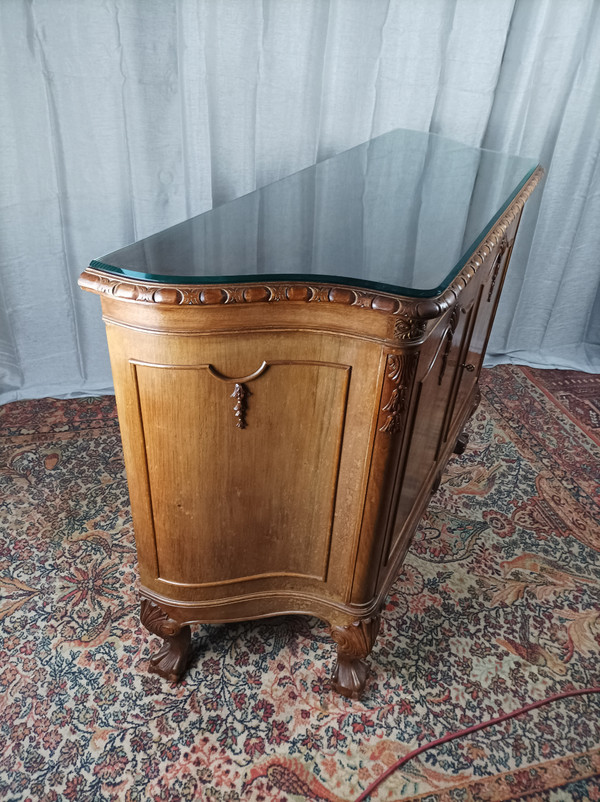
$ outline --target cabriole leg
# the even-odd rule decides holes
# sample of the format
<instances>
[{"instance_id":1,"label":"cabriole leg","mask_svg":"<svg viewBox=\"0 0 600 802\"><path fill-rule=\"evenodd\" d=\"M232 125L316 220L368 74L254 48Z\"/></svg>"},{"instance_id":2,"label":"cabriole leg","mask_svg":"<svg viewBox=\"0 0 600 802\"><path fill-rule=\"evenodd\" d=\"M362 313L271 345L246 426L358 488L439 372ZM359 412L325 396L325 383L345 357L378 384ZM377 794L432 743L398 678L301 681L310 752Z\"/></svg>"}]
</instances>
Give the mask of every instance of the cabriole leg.
<instances>
[{"instance_id":1,"label":"cabriole leg","mask_svg":"<svg viewBox=\"0 0 600 802\"><path fill-rule=\"evenodd\" d=\"M332 679L332 686L335 691L348 698L358 699L364 689L368 673L368 667L364 660L372 650L380 625L380 614L368 619L357 621L347 626L331 626L331 636L337 644L337 661L334 667Z\"/></svg>"},{"instance_id":2,"label":"cabriole leg","mask_svg":"<svg viewBox=\"0 0 600 802\"><path fill-rule=\"evenodd\" d=\"M191 631L189 625L182 625L173 619L156 604L146 599L141 600L141 622L150 632L164 639L164 645L151 656L148 669L149 673L155 673L172 682L176 682L180 680L188 665L190 653Z\"/></svg>"}]
</instances>

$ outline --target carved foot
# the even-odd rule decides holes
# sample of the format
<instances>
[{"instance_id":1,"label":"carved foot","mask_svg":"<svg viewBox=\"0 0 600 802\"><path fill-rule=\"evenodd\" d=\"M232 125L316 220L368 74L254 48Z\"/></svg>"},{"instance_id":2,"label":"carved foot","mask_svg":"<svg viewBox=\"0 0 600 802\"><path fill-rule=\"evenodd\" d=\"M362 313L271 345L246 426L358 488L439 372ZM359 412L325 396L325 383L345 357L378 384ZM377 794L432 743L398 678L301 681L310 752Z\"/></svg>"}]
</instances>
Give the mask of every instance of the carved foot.
<instances>
[{"instance_id":1,"label":"carved foot","mask_svg":"<svg viewBox=\"0 0 600 802\"><path fill-rule=\"evenodd\" d=\"M161 648L151 656L148 668L149 673L157 674L172 682L178 682L188 666L189 659L191 635L190 625L182 625L168 616L158 605L146 599L141 600L141 622L150 632L163 638L165 642Z\"/></svg>"},{"instance_id":2,"label":"carved foot","mask_svg":"<svg viewBox=\"0 0 600 802\"><path fill-rule=\"evenodd\" d=\"M380 625L380 615L372 618L355 622L346 627L336 626L331 628L332 637L337 644L337 661L334 667L332 679L332 686L335 691L348 698L358 699L364 689L368 673L368 667L364 660L372 650Z\"/></svg>"},{"instance_id":3,"label":"carved foot","mask_svg":"<svg viewBox=\"0 0 600 802\"><path fill-rule=\"evenodd\" d=\"M458 437L454 449L454 453L458 455L462 455L465 451L468 444L469 439L469 435L463 431Z\"/></svg>"}]
</instances>

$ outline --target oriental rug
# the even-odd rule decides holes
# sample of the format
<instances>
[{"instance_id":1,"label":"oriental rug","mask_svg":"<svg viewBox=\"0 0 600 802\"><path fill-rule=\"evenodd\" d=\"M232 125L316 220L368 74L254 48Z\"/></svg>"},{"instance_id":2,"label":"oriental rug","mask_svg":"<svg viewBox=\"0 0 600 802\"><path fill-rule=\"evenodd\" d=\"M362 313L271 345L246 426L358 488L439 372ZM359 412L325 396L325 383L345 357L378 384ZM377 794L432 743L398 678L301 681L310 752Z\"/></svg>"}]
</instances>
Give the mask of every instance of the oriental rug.
<instances>
[{"instance_id":1,"label":"oriental rug","mask_svg":"<svg viewBox=\"0 0 600 802\"><path fill-rule=\"evenodd\" d=\"M19 402L0 408L0 799L12 801L141 802L164 800L246 800L250 802L348 802L397 759L421 744L563 690L600 685L600 451L588 419L525 371L510 365L483 372L482 402L470 426L470 443L464 456L452 460L416 536L405 565L384 610L382 630L370 659L372 674L363 699L354 703L331 693L328 678L335 650L323 622L299 616L195 629L193 666L177 687L145 672L149 655L159 642L139 624L134 540L113 397ZM448 800L600 800L600 697L593 695L559 701L501 725L432 749L403 766L374 793L373 800ZM578 399L576 382L568 391Z\"/></svg>"},{"instance_id":2,"label":"oriental rug","mask_svg":"<svg viewBox=\"0 0 600 802\"><path fill-rule=\"evenodd\" d=\"M577 422L596 443L600 445L600 377L596 374L565 370L546 370L530 368L521 368L526 376L553 401L561 407L563 412Z\"/></svg>"}]
</instances>

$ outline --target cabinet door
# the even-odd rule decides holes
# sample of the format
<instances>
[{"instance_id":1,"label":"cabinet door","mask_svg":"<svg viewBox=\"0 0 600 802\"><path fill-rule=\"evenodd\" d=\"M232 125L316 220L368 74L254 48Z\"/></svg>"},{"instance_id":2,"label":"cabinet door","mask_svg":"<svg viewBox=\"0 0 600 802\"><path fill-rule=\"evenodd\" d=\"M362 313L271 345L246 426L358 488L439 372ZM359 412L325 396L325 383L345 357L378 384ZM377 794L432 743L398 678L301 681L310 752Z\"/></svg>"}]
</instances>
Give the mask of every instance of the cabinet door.
<instances>
[{"instance_id":1,"label":"cabinet door","mask_svg":"<svg viewBox=\"0 0 600 802\"><path fill-rule=\"evenodd\" d=\"M480 374L499 294L510 251L505 239L489 254L486 265L482 266L478 274L458 300L461 312L468 320L461 348L457 355L455 386L450 396L444 429L443 445L459 433L458 429L463 426L472 400L474 388Z\"/></svg>"},{"instance_id":2,"label":"cabinet door","mask_svg":"<svg viewBox=\"0 0 600 802\"><path fill-rule=\"evenodd\" d=\"M350 546L360 519L360 489L365 480L365 459L373 427L369 404L373 404L379 368L379 349L374 345L332 335L288 333L163 338L169 342L151 342L149 335L129 336L127 367L130 372L127 392L138 411L138 425L143 433L142 444L129 441L137 477L144 471L147 487L132 490L149 508L140 563L143 580L191 599L254 583L262 588L328 586L338 592L346 580L345 564L351 560ZM146 525L138 515L136 531Z\"/></svg>"},{"instance_id":3,"label":"cabinet door","mask_svg":"<svg viewBox=\"0 0 600 802\"><path fill-rule=\"evenodd\" d=\"M406 424L405 439L408 443L392 495L384 537L383 566L397 558L397 550L402 547L403 534L415 514L415 510L428 495L448 425L448 407L450 399L456 397L462 372L461 362L472 328L473 305L467 297L467 304L459 303L441 320L424 345L419 357L419 368L416 375L411 414Z\"/></svg>"},{"instance_id":4,"label":"cabinet door","mask_svg":"<svg viewBox=\"0 0 600 802\"><path fill-rule=\"evenodd\" d=\"M426 505L435 476L442 469L452 445L467 417L480 371L510 250L504 242L489 255L487 265L483 265L458 298L455 306L438 325L424 346L419 361L421 366L416 378L412 418L407 426L406 437L409 443L393 496L387 520L383 558L383 567L398 559L399 552L407 548L414 528Z\"/></svg>"}]
</instances>

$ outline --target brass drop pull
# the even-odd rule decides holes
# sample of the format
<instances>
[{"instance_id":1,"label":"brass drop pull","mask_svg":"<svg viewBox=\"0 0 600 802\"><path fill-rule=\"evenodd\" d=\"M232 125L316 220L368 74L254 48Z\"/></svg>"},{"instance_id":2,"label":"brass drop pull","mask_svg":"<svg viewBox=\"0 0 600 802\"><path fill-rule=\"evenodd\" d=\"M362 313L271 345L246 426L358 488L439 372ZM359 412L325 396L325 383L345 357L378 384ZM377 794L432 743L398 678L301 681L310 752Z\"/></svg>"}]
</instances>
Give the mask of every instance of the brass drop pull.
<instances>
[{"instance_id":1,"label":"brass drop pull","mask_svg":"<svg viewBox=\"0 0 600 802\"><path fill-rule=\"evenodd\" d=\"M468 371L469 372L473 372L475 369L474 365L469 363L463 363L462 367Z\"/></svg>"}]
</instances>

